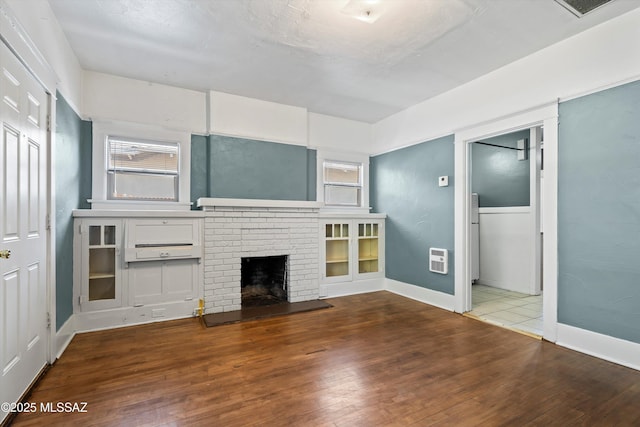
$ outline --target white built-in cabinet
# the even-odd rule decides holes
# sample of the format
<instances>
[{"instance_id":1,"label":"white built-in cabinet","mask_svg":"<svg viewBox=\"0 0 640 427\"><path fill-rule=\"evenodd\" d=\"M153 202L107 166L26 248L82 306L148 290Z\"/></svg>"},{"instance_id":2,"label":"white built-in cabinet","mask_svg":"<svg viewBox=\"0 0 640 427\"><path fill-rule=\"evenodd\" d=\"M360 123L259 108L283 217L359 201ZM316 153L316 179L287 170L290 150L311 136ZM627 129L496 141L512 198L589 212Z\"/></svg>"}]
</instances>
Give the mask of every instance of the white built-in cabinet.
<instances>
[{"instance_id":1,"label":"white built-in cabinet","mask_svg":"<svg viewBox=\"0 0 640 427\"><path fill-rule=\"evenodd\" d=\"M189 316L193 314L202 296L202 236L203 218L196 213L163 217L146 213L135 216L119 216L115 213L104 213L102 218L96 211L74 211L74 309L78 330L87 330Z\"/></svg>"},{"instance_id":2,"label":"white built-in cabinet","mask_svg":"<svg viewBox=\"0 0 640 427\"><path fill-rule=\"evenodd\" d=\"M385 216L381 214L370 214L356 217L350 216L341 217L334 215L320 219L320 233L321 255L320 260L321 282L326 284L357 281L384 277L384 234Z\"/></svg>"}]
</instances>

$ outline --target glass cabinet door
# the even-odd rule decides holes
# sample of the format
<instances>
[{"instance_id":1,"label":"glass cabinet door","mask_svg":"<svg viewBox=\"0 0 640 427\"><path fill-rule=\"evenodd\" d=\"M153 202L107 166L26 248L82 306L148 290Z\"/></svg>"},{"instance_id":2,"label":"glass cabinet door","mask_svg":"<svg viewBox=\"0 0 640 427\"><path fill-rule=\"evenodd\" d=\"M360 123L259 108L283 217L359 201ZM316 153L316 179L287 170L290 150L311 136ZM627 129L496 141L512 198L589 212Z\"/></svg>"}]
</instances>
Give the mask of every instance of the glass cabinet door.
<instances>
[{"instance_id":1,"label":"glass cabinet door","mask_svg":"<svg viewBox=\"0 0 640 427\"><path fill-rule=\"evenodd\" d=\"M103 300L112 300L116 298L116 285L115 264L116 260L115 249L115 226L111 225L89 225L89 272L88 295L88 301Z\"/></svg>"},{"instance_id":2,"label":"glass cabinet door","mask_svg":"<svg viewBox=\"0 0 640 427\"><path fill-rule=\"evenodd\" d=\"M375 273L379 271L379 224L375 223L358 223L358 274Z\"/></svg>"},{"instance_id":3,"label":"glass cabinet door","mask_svg":"<svg viewBox=\"0 0 640 427\"><path fill-rule=\"evenodd\" d=\"M82 240L83 276L80 303L82 311L105 309L119 306L121 294L119 287L118 272L119 268L117 264L119 239L117 234L119 227L116 223L102 222L98 220L85 220L82 230L83 236Z\"/></svg>"},{"instance_id":4,"label":"glass cabinet door","mask_svg":"<svg viewBox=\"0 0 640 427\"><path fill-rule=\"evenodd\" d=\"M349 274L349 224L325 224L326 257L325 263L326 272L326 277L330 277L345 276Z\"/></svg>"}]
</instances>

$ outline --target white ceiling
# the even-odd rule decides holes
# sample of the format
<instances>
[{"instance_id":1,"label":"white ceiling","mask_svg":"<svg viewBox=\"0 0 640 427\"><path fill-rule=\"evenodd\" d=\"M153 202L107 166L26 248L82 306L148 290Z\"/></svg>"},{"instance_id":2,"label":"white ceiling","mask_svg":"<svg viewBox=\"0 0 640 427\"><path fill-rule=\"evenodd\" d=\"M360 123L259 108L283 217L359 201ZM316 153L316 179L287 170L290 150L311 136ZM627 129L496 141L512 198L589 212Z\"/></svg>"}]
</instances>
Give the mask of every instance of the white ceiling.
<instances>
[{"instance_id":1,"label":"white ceiling","mask_svg":"<svg viewBox=\"0 0 640 427\"><path fill-rule=\"evenodd\" d=\"M350 0L48 0L83 68L89 70L202 91L213 90L297 106L307 107L309 111L373 123L403 109L437 95L593 26L640 6L640 0L615 0L579 19L553 0L384 0L372 9L380 17L372 24L354 19L342 11Z\"/></svg>"}]
</instances>

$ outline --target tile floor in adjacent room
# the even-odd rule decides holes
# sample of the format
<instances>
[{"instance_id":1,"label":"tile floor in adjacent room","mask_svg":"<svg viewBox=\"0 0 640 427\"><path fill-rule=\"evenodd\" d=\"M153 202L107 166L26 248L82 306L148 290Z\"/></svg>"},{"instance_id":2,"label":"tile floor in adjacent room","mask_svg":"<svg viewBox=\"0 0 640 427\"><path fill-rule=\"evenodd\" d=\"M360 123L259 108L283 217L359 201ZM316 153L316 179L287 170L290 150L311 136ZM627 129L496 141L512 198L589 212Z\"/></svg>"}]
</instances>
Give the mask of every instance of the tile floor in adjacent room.
<instances>
[{"instance_id":1,"label":"tile floor in adjacent room","mask_svg":"<svg viewBox=\"0 0 640 427\"><path fill-rule=\"evenodd\" d=\"M520 330L537 335L542 336L543 332L542 303L542 295L534 296L477 284L472 286L472 295L473 309L469 314L486 321L510 328Z\"/></svg>"}]
</instances>

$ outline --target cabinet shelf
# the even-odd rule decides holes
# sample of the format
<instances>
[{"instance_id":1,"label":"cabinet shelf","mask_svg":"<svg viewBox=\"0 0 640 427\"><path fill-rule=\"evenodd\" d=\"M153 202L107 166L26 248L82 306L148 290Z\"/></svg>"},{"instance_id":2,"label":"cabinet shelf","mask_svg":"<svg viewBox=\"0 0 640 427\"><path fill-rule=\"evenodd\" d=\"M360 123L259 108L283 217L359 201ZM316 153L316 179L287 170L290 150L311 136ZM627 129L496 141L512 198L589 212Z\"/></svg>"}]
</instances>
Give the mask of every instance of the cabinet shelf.
<instances>
[{"instance_id":1,"label":"cabinet shelf","mask_svg":"<svg viewBox=\"0 0 640 427\"><path fill-rule=\"evenodd\" d=\"M361 262L366 261L377 261L379 259L376 255L375 257L359 257L359 259L357 259Z\"/></svg>"},{"instance_id":2,"label":"cabinet shelf","mask_svg":"<svg viewBox=\"0 0 640 427\"><path fill-rule=\"evenodd\" d=\"M100 279L111 278L115 278L115 274L113 273L91 273L89 276L89 280Z\"/></svg>"},{"instance_id":3,"label":"cabinet shelf","mask_svg":"<svg viewBox=\"0 0 640 427\"><path fill-rule=\"evenodd\" d=\"M341 263L347 263L350 261L347 259L329 259L331 260L326 260L327 265L328 264Z\"/></svg>"}]
</instances>

